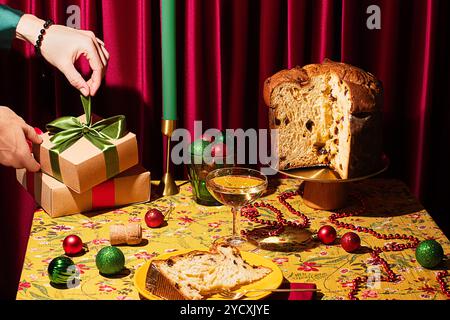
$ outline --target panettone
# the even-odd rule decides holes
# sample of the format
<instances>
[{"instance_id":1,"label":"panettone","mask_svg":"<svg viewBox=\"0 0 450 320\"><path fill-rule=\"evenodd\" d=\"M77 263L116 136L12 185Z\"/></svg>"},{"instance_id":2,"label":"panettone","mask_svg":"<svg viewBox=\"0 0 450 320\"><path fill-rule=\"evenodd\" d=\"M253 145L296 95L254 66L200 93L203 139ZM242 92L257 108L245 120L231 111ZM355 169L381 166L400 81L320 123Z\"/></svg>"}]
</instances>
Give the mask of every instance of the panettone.
<instances>
[{"instance_id":1,"label":"panettone","mask_svg":"<svg viewBox=\"0 0 450 320\"><path fill-rule=\"evenodd\" d=\"M372 173L379 166L382 149L382 87L380 82L371 74L348 64L334 62L327 59L321 64L312 64L287 70L282 70L266 80L264 88L264 99L269 108L269 125L271 129L278 129L279 169L285 169L323 165L331 167L343 178L350 178Z\"/></svg>"}]
</instances>

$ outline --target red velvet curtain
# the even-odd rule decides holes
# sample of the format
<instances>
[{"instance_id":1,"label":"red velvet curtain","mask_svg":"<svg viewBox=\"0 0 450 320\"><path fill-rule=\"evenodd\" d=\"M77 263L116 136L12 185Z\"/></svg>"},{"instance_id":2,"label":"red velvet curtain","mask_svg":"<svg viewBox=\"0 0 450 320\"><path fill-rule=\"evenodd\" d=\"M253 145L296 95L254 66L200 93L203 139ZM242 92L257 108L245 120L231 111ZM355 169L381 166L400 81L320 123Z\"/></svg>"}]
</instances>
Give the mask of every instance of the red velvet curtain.
<instances>
[{"instance_id":1,"label":"red velvet curtain","mask_svg":"<svg viewBox=\"0 0 450 320\"><path fill-rule=\"evenodd\" d=\"M353 64L370 71L382 80L385 89L384 130L385 151L391 158L391 175L403 179L429 208L434 208L438 222L445 217L446 188L440 188L433 178L450 179L450 170L442 166L442 152L448 148L450 111L449 90L450 23L446 16L450 11L450 1L440 0L178 0L177 21L179 126L192 129L194 120L204 120L204 127L231 128L267 128L267 110L262 101L262 87L264 79L280 69L321 61L325 57ZM162 168L162 140L160 132L161 104L160 2L156 0L46 0L0 0L4 4L65 24L68 17L66 10L69 5L78 5L81 10L81 28L94 30L104 40L112 57L104 84L94 101L95 112L103 116L126 114L129 128L138 135L142 163L151 170L153 178L159 178ZM32 47L17 43L12 51L0 55L0 105L8 105L31 124L44 128L46 123L61 115L76 115L81 113L78 93L68 85L63 76L32 54ZM16 184L13 169L0 168L1 187L0 206L0 239L2 247L0 254L0 296L14 298L29 233L33 208L32 199ZM378 5L381 10L381 30L369 30L366 26L369 5ZM177 168L178 176L182 176L184 168Z\"/></svg>"}]
</instances>

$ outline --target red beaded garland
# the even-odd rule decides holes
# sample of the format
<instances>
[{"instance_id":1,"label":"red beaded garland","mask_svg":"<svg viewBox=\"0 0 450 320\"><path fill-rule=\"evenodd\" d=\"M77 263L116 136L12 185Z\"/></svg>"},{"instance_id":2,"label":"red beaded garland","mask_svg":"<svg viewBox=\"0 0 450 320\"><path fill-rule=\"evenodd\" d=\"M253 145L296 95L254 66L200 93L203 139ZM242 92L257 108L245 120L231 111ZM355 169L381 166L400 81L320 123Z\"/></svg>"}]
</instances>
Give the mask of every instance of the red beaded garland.
<instances>
[{"instance_id":1,"label":"red beaded garland","mask_svg":"<svg viewBox=\"0 0 450 320\"><path fill-rule=\"evenodd\" d=\"M363 198L356 194L351 195L360 202L359 208L346 212L342 210L331 214L329 218L330 223L337 227L356 231L369 234L379 239L386 240L400 239L410 241L405 244L387 243L382 247L375 247L371 250L371 254L374 264L380 264L388 276L381 276L381 281L388 282L393 282L397 281L398 277L393 271L385 259L379 256L382 252L401 251L408 249L415 249L421 241L416 237L411 235L401 234L381 234L372 229L338 221L338 219L355 216L360 214L367 210ZM274 227L268 235L278 235L283 232L285 226L294 226L301 229L308 227L310 223L309 218L301 212L294 209L287 201L297 195L302 195L301 191L291 192L283 192L278 197L279 202L291 213L301 218L302 223L294 223L285 219L282 211L269 204L261 202L242 208L241 215L253 222ZM351 285L351 289L347 297L351 300L359 300L357 294L363 283L367 282L368 278L366 275L352 280ZM443 279L449 275L448 271L442 271L437 274L436 279L440 286L442 292L450 299L450 291L447 284ZM257 218L260 216L257 208L265 208L275 213L277 221L271 221ZM246 231L241 232L246 235Z\"/></svg>"},{"instance_id":2,"label":"red beaded garland","mask_svg":"<svg viewBox=\"0 0 450 320\"><path fill-rule=\"evenodd\" d=\"M286 201L301 193L297 191L295 192L285 192L278 196L278 199L281 204L288 209L289 212L297 216L302 220L300 223L296 222L288 221L284 218L282 211L271 205L266 203L261 202L246 206L241 209L241 216L245 217L252 222L257 223L264 225L273 227L273 229L269 232L269 236L276 236L281 234L284 230L286 226L294 227L301 229L308 227L310 222L308 217L295 209ZM257 208L264 208L268 209L274 213L276 217L276 221L273 221L261 219L258 218L260 215ZM244 236L247 235L247 231L240 231Z\"/></svg>"},{"instance_id":3,"label":"red beaded garland","mask_svg":"<svg viewBox=\"0 0 450 320\"><path fill-rule=\"evenodd\" d=\"M380 252L401 251L407 248L415 248L420 243L419 239L413 236L395 234L381 234L372 229L364 227L352 225L353 224L345 224L336 220L341 218L354 216L360 214L366 210L365 204L362 198L357 195L353 195L360 203L359 209L356 209L352 212L346 212L342 211L334 213L328 218L330 222L338 227L349 229L356 228L356 231L370 234L379 239L387 240L400 239L410 240L411 242L405 245L401 244L391 243L386 244L381 248L377 247L373 248L371 253L374 263L382 265L385 272L386 272L387 276L382 276L380 281L393 282L397 280L397 275L392 270L386 260L380 257ZM356 278L356 282L352 282L352 288L348 296L350 300L359 300L356 296L362 283L366 281Z\"/></svg>"},{"instance_id":4,"label":"red beaded garland","mask_svg":"<svg viewBox=\"0 0 450 320\"><path fill-rule=\"evenodd\" d=\"M450 298L450 289L449 291L448 285L444 280L445 277L449 276L449 274L447 270L446 270L439 272L437 275L437 280L440 286L442 292L449 298Z\"/></svg>"}]
</instances>

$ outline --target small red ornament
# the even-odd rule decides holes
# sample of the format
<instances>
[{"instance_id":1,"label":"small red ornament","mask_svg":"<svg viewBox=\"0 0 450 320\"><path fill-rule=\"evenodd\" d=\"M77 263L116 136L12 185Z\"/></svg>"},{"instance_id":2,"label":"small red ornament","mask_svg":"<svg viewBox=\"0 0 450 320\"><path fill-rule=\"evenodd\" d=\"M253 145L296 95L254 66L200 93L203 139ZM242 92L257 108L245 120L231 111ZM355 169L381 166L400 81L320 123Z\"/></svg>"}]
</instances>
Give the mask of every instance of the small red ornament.
<instances>
[{"instance_id":1,"label":"small red ornament","mask_svg":"<svg viewBox=\"0 0 450 320\"><path fill-rule=\"evenodd\" d=\"M220 142L221 143L216 143L212 145L211 150L211 156L214 157L217 155L219 157L225 157L227 153L226 146L225 144Z\"/></svg>"},{"instance_id":2,"label":"small red ornament","mask_svg":"<svg viewBox=\"0 0 450 320\"><path fill-rule=\"evenodd\" d=\"M342 238L341 239L341 245L344 250L350 253L355 251L360 248L361 242L360 238L356 233L352 232L347 232L349 233L344 234Z\"/></svg>"},{"instance_id":3,"label":"small red ornament","mask_svg":"<svg viewBox=\"0 0 450 320\"><path fill-rule=\"evenodd\" d=\"M164 215L157 209L150 209L145 215L145 221L148 227L153 228L157 228L161 226L163 224L164 220Z\"/></svg>"},{"instance_id":4,"label":"small red ornament","mask_svg":"<svg viewBox=\"0 0 450 320\"><path fill-rule=\"evenodd\" d=\"M66 254L70 256L75 255L79 253L83 250L83 243L81 239L81 238L76 235L69 235L64 239L63 244L63 248Z\"/></svg>"},{"instance_id":5,"label":"small red ornament","mask_svg":"<svg viewBox=\"0 0 450 320\"><path fill-rule=\"evenodd\" d=\"M327 225L323 226L318 230L317 236L320 241L324 244L330 244L334 242L337 236L336 234L336 230L331 226Z\"/></svg>"}]
</instances>

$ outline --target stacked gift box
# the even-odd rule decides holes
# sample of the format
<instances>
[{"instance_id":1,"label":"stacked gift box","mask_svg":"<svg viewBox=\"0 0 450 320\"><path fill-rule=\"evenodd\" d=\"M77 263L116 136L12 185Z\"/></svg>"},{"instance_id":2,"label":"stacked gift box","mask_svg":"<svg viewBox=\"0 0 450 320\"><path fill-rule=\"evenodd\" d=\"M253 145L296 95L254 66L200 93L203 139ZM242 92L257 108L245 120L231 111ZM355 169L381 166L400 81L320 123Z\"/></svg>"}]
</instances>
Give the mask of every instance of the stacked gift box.
<instances>
[{"instance_id":1,"label":"stacked gift box","mask_svg":"<svg viewBox=\"0 0 450 320\"><path fill-rule=\"evenodd\" d=\"M85 114L77 118L73 117L66 117L60 118L47 125L48 132L42 135L43 141L42 145L33 145L33 155L41 166L41 172L35 173L28 172L24 169L17 170L17 179L33 196L38 204L52 217L59 217L84 212L93 211L136 203L150 201L150 173L138 164L138 148L135 134L126 131L125 116L117 116L106 119L102 119L91 113L90 99L82 98Z\"/></svg>"}]
</instances>

